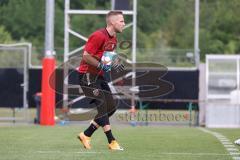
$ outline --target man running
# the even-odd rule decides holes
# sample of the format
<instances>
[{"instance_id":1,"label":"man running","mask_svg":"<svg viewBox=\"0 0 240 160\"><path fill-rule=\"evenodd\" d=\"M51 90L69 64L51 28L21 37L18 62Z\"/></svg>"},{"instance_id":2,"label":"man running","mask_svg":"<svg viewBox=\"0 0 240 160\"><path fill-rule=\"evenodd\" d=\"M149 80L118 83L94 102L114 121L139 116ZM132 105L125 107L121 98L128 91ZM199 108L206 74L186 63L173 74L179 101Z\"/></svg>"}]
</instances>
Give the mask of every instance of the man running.
<instances>
[{"instance_id":1,"label":"man running","mask_svg":"<svg viewBox=\"0 0 240 160\"><path fill-rule=\"evenodd\" d=\"M81 142L86 149L91 149L90 141L93 133L101 126L108 140L108 148L111 150L124 150L118 143L112 133L109 118L116 110L116 105L111 93L110 89L106 81L103 76L104 72L110 72L112 65L107 64L103 61L101 61L102 57L106 54L113 53L117 45L117 41L116 34L122 32L124 28L125 24L123 14L121 11L110 11L106 16L106 28L99 29L91 34L85 46L82 58L79 69L79 81L81 87L86 97L94 98L94 101L97 107L98 112L94 119L91 122L89 127L85 131L80 133L78 137ZM115 70L121 70L123 66L119 64L113 66Z\"/></svg>"}]
</instances>

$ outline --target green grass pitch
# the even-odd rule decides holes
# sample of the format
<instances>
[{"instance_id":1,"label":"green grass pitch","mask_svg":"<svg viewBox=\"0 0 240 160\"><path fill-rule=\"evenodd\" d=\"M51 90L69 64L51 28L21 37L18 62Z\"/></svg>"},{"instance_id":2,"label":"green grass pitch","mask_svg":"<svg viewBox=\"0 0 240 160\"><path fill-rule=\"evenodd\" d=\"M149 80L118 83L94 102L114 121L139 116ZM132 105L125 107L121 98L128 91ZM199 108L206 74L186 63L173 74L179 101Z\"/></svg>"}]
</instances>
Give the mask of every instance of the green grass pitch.
<instances>
[{"instance_id":1,"label":"green grass pitch","mask_svg":"<svg viewBox=\"0 0 240 160\"><path fill-rule=\"evenodd\" d=\"M75 125L71 125L48 127L36 126L32 125L30 126L0 126L0 160L137 160L141 159L152 160L219 160L230 160L232 158L222 144L215 137L196 128L192 127L176 127L148 126L142 127L120 126L114 125L113 129L113 133L125 150L123 151L109 151L107 147L107 140L101 128L92 136L92 145L93 149L89 150L85 150L75 136L87 126ZM233 142L236 138L240 137L240 129L210 129L225 136Z\"/></svg>"}]
</instances>

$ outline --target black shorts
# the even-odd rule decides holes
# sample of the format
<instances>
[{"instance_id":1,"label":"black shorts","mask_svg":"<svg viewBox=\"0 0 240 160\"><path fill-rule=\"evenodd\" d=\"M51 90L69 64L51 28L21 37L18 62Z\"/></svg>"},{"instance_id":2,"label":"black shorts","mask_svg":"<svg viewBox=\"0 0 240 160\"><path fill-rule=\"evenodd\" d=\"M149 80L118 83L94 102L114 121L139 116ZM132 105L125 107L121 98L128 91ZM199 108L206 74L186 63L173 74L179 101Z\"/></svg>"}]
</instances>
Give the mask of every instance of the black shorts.
<instances>
[{"instance_id":1,"label":"black shorts","mask_svg":"<svg viewBox=\"0 0 240 160\"><path fill-rule=\"evenodd\" d=\"M106 115L111 116L116 110L116 104L115 100L114 100L110 89L107 82L103 77L104 76L94 75L87 73L84 74L80 73L79 76L79 83L82 89L85 96L92 99L96 105L97 111L98 112L96 116L95 115L95 119Z\"/></svg>"}]
</instances>

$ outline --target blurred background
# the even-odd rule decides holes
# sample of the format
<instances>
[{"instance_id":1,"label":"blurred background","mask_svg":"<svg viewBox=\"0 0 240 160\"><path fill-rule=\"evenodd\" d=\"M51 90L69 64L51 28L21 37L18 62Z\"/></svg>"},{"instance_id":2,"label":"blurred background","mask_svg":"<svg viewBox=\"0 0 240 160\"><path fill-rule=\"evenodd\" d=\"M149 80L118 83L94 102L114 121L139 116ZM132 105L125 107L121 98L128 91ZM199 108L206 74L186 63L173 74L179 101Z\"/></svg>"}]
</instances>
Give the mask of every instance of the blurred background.
<instances>
[{"instance_id":1,"label":"blurred background","mask_svg":"<svg viewBox=\"0 0 240 160\"><path fill-rule=\"evenodd\" d=\"M138 17L137 26L137 49L139 53L137 58L141 60L147 57L157 57L168 66L187 66L192 64L183 61L187 52L192 52L194 44L194 0L158 0L153 2L148 0L138 0L137 17ZM32 64L41 65L41 59L44 54L45 5L45 1L41 0L36 0L32 1L26 0L0 0L0 32L1 36L0 43L31 42L33 46L32 51ZM235 54L239 53L239 19L236 15L240 12L238 8L240 4L239 0L201 0L200 15L200 26L199 41L201 53L201 61L205 62L205 54L210 53ZM87 36L98 28L105 26L104 15L92 15L90 18L89 15L72 15L71 19L72 23L70 27L84 35ZM55 44L56 56L59 63L63 62L64 30L64 0L55 0ZM111 9L111 0L82 0L80 1L71 1L71 9ZM71 36L72 40L69 46L73 48L85 43ZM131 39L131 28L122 35L123 39ZM126 16L126 22L132 21L130 16ZM175 61L171 59L176 59Z\"/></svg>"}]
</instances>

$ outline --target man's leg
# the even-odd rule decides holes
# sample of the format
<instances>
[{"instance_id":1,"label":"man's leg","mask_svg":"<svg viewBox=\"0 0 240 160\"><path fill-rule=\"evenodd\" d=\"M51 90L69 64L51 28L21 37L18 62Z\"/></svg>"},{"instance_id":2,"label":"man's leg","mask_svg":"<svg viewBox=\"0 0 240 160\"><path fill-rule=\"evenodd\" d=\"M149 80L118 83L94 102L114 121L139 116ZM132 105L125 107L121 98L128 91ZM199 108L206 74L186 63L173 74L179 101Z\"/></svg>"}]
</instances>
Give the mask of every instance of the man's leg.
<instances>
[{"instance_id":1,"label":"man's leg","mask_svg":"<svg viewBox=\"0 0 240 160\"><path fill-rule=\"evenodd\" d=\"M114 150L123 150L123 149L118 143L114 137L112 133L111 127L109 119L110 116L113 115L116 110L116 104L114 100L110 89L106 81L102 81L101 86L101 87L104 91L104 97L106 101L106 118L107 120L103 127L104 132L108 140L108 145L109 149Z\"/></svg>"},{"instance_id":2,"label":"man's leg","mask_svg":"<svg viewBox=\"0 0 240 160\"><path fill-rule=\"evenodd\" d=\"M108 85L109 84L105 81L104 80L101 84L101 86L104 90L105 92L104 96L105 94L105 99L107 99L107 111L108 117L110 117L116 112L117 106L116 102L113 98L110 88Z\"/></svg>"},{"instance_id":3,"label":"man's leg","mask_svg":"<svg viewBox=\"0 0 240 160\"><path fill-rule=\"evenodd\" d=\"M89 127L83 132L81 132L78 136L79 139L82 143L86 149L91 149L90 140L91 140L90 138L92 135L101 125L102 129L105 125L109 125L109 118L107 112L107 99L105 99L105 94L101 87L97 85L92 88L88 87L82 87L83 91L84 91L85 95L92 98L96 98L94 102L96 104L98 113L95 117L93 121L91 122ZM110 142L116 139L112 135L111 131L107 130L107 132L105 133L107 137L109 142ZM98 89L98 95L94 95L94 97L93 96L92 94L94 89Z\"/></svg>"},{"instance_id":4,"label":"man's leg","mask_svg":"<svg viewBox=\"0 0 240 160\"><path fill-rule=\"evenodd\" d=\"M103 117L97 118L95 120L103 129L104 132L108 140L108 148L111 150L123 150L123 149L118 143L114 137L111 130L111 124L110 126L108 114L104 115Z\"/></svg>"},{"instance_id":5,"label":"man's leg","mask_svg":"<svg viewBox=\"0 0 240 160\"><path fill-rule=\"evenodd\" d=\"M82 89L86 97L95 98L97 97L93 94L93 91L94 89L99 88L96 84L92 77L90 77L89 73L88 75L84 74L80 74L79 77L79 82ZM91 149L91 147L90 143L92 134L99 128L99 125L93 119L90 123L89 127L83 132L82 132L77 136L78 138L86 149ZM96 100L93 101L96 102ZM90 84L92 85L89 85Z\"/></svg>"},{"instance_id":6,"label":"man's leg","mask_svg":"<svg viewBox=\"0 0 240 160\"><path fill-rule=\"evenodd\" d=\"M105 81L101 79L98 79L90 89L89 86L85 87L82 87L83 90L85 95L92 98L101 99L101 101L97 100L95 102L97 109L98 113L95 117L94 121L92 121L96 123L91 123L89 127L83 132L80 133L78 137L83 144L85 148L89 149L91 148L90 143L90 138L92 135L97 129L100 125L102 127L105 133L109 143L109 149L116 150L124 150L119 145L112 134L109 119L109 111L108 106L114 106L114 103L112 95L109 87ZM92 94L94 89L98 89L98 95L94 95ZM111 112L112 115L115 112Z\"/></svg>"},{"instance_id":7,"label":"man's leg","mask_svg":"<svg viewBox=\"0 0 240 160\"><path fill-rule=\"evenodd\" d=\"M99 128L99 125L93 120L90 122L90 126L84 131L84 133L86 136L91 137L94 132Z\"/></svg>"},{"instance_id":8,"label":"man's leg","mask_svg":"<svg viewBox=\"0 0 240 160\"><path fill-rule=\"evenodd\" d=\"M102 127L105 134L108 140L109 145L112 141L116 140L115 139L111 131L111 128L108 115L106 114L101 117L96 117L95 121Z\"/></svg>"},{"instance_id":9,"label":"man's leg","mask_svg":"<svg viewBox=\"0 0 240 160\"><path fill-rule=\"evenodd\" d=\"M90 143L92 134L99 128L99 126L93 119L90 123L90 126L83 132L82 132L78 135L78 139L81 141L84 146L84 148L89 149L91 149L91 145Z\"/></svg>"}]
</instances>

